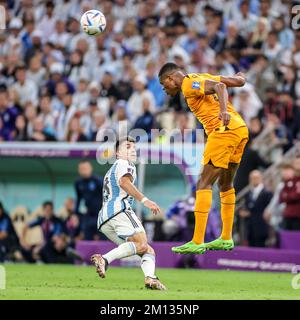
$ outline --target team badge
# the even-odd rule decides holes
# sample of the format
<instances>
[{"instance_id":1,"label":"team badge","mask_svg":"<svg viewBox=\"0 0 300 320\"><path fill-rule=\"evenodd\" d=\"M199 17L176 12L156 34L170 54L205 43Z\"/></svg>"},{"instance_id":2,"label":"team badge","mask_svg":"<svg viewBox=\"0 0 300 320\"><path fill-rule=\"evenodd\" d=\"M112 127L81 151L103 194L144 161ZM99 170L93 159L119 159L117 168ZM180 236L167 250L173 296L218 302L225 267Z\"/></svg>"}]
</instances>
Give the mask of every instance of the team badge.
<instances>
[{"instance_id":1,"label":"team badge","mask_svg":"<svg viewBox=\"0 0 300 320\"><path fill-rule=\"evenodd\" d=\"M200 89L200 82L194 81L192 84L192 89Z\"/></svg>"}]
</instances>

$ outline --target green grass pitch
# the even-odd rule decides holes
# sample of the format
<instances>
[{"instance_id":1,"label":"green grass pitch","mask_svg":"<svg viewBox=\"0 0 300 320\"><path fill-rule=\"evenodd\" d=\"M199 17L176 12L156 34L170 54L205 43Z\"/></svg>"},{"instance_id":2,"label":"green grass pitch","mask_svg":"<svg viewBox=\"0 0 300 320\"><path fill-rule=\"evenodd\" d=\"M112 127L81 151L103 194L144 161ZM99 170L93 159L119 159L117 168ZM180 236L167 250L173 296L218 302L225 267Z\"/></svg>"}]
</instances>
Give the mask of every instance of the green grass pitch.
<instances>
[{"instance_id":1,"label":"green grass pitch","mask_svg":"<svg viewBox=\"0 0 300 320\"><path fill-rule=\"evenodd\" d=\"M151 300L160 299L173 300L191 299L195 300L208 299L220 299L224 300L233 299L300 299L300 290L293 289L291 285L293 274L285 273L243 272L233 271L214 271L190 269L158 269L157 274L168 288L165 292L146 290L143 285L143 275L140 268L109 268L106 279L100 279L92 266L57 265L40 265L6 264L6 290L0 290L0 300L7 299L83 299L94 299L99 300L110 299L114 300L119 299L138 299Z\"/></svg>"}]
</instances>

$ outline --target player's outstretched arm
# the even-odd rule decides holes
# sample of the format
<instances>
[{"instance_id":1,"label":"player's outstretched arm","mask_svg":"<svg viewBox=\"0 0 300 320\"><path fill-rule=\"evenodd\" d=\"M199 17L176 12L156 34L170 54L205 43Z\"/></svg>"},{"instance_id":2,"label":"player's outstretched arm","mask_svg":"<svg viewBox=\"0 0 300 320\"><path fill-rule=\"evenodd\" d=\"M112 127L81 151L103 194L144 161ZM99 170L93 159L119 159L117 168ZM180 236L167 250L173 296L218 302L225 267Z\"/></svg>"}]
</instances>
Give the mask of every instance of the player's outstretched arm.
<instances>
[{"instance_id":1,"label":"player's outstretched arm","mask_svg":"<svg viewBox=\"0 0 300 320\"><path fill-rule=\"evenodd\" d=\"M241 72L238 72L238 73L232 76L221 76L220 81L223 83L228 87L242 87L246 83L246 79L245 75Z\"/></svg>"},{"instance_id":2,"label":"player's outstretched arm","mask_svg":"<svg viewBox=\"0 0 300 320\"><path fill-rule=\"evenodd\" d=\"M136 187L132 182L132 178L131 175L126 175L122 177L121 177L119 181L119 184L121 188L131 196L135 198L137 201L141 201L145 206L151 210L153 214L157 214L161 212L160 207L154 202L145 197Z\"/></svg>"}]
</instances>

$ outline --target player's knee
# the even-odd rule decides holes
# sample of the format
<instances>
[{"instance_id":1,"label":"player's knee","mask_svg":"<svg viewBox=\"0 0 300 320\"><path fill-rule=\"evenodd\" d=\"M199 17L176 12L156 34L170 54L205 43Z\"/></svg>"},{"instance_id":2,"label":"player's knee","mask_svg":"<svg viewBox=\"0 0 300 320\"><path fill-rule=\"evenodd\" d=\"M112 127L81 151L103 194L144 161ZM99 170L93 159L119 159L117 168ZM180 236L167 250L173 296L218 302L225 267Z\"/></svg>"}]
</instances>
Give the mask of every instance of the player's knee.
<instances>
[{"instance_id":1,"label":"player's knee","mask_svg":"<svg viewBox=\"0 0 300 320\"><path fill-rule=\"evenodd\" d=\"M153 248L149 245L148 244L147 252L146 253L150 254L154 256L155 256L155 252Z\"/></svg>"},{"instance_id":2,"label":"player's knee","mask_svg":"<svg viewBox=\"0 0 300 320\"><path fill-rule=\"evenodd\" d=\"M141 243L137 243L136 246L137 254L142 255L146 253L147 253L148 247L148 246L147 242L139 242Z\"/></svg>"},{"instance_id":3,"label":"player's knee","mask_svg":"<svg viewBox=\"0 0 300 320\"><path fill-rule=\"evenodd\" d=\"M230 182L220 180L219 182L218 180L218 185L219 189L221 192L225 192L233 188L233 184Z\"/></svg>"},{"instance_id":4,"label":"player's knee","mask_svg":"<svg viewBox=\"0 0 300 320\"><path fill-rule=\"evenodd\" d=\"M206 181L200 180L197 183L197 190L203 190L212 189L212 185Z\"/></svg>"}]
</instances>

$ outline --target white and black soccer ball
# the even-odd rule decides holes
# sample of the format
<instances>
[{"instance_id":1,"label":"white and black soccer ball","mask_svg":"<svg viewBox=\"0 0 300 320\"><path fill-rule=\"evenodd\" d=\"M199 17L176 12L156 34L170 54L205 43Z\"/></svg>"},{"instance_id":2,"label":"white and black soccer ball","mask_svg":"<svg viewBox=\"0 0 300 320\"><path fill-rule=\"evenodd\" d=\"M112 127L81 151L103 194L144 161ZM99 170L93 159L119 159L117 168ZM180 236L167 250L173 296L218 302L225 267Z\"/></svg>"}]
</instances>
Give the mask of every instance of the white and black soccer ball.
<instances>
[{"instance_id":1,"label":"white and black soccer ball","mask_svg":"<svg viewBox=\"0 0 300 320\"><path fill-rule=\"evenodd\" d=\"M106 26L106 19L104 15L101 11L97 10L89 10L84 13L81 18L80 21L81 26L83 31L89 35L97 35L101 33L105 30Z\"/></svg>"}]
</instances>

